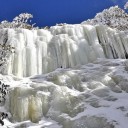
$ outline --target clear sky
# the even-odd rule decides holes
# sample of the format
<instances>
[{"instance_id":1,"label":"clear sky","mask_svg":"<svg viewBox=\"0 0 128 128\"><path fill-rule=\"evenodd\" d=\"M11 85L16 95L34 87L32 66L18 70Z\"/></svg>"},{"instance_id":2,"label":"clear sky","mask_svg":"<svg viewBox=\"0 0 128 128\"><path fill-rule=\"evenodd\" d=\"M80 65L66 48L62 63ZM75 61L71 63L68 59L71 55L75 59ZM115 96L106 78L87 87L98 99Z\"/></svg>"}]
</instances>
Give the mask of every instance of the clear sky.
<instances>
[{"instance_id":1,"label":"clear sky","mask_svg":"<svg viewBox=\"0 0 128 128\"><path fill-rule=\"evenodd\" d=\"M27 12L33 14L34 18L31 20L39 26L51 26L56 24L57 23L68 23L72 24L76 23L80 23L85 20L89 18L93 18L95 15L97 13L108 7L115 5L123 6L124 4L127 0L0 0L0 21L5 20L11 21L13 18L21 13L23 13Z\"/></svg>"}]
</instances>

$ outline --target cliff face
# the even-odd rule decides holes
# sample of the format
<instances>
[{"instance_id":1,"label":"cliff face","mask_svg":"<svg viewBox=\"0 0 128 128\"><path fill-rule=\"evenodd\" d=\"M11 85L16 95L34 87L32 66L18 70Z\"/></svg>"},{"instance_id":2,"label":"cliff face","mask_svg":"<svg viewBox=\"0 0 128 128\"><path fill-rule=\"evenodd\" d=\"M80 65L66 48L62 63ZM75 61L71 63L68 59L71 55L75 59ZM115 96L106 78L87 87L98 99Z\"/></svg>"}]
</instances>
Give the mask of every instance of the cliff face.
<instances>
[{"instance_id":1,"label":"cliff face","mask_svg":"<svg viewBox=\"0 0 128 128\"><path fill-rule=\"evenodd\" d=\"M24 76L24 77L38 74L42 74L50 72L58 68L68 68L73 67L79 65L83 65L94 61L98 58L127 58L128 54L128 50L127 45L128 39L127 34L124 33L126 32L121 32L102 25L95 26L87 25L75 24L77 25L70 25L66 24L62 26L56 26L52 27L48 30L41 29L37 30L15 29L4 29L0 30L0 34L1 36L5 34L5 32L8 36L8 43L15 47L15 54L14 54L10 57L8 66L6 71L3 72L6 74L13 74L20 77ZM1 44L3 41L1 37L1 39Z\"/></svg>"}]
</instances>

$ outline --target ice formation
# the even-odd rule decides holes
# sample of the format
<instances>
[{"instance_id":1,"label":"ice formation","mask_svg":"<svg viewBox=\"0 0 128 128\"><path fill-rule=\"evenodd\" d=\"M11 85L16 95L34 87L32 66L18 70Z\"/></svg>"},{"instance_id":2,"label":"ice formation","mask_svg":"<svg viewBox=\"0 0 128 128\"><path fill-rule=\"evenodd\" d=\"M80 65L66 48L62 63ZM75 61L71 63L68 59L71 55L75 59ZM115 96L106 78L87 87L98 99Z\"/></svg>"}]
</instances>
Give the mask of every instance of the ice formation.
<instances>
[{"instance_id":1,"label":"ice formation","mask_svg":"<svg viewBox=\"0 0 128 128\"><path fill-rule=\"evenodd\" d=\"M128 118L128 107L127 102L128 94L127 96L128 89L127 85L128 79L127 70L128 72L128 60L122 60L128 57L128 47L127 49L128 38L127 33L109 28L109 27L101 25L94 26L82 24L71 25L65 24L62 26L54 26L47 30L41 29L37 30L15 29L1 29L0 32L1 37L0 42L4 42L2 37L7 31L8 35L8 43L15 47L15 53L9 58L9 62L7 66L7 70L2 73L13 74L11 78L6 80L11 84L11 88L8 99L5 104L6 110L11 113L10 121L14 122L17 121L23 123L18 126L10 125L15 128L19 127L26 127L30 126L30 122L28 123L22 122L29 120L34 123L38 123L43 118L49 118L57 122L59 126L55 127L72 128L128 128L123 124L127 124ZM112 60L117 58L121 58L118 60ZM39 127L44 127L40 123ZM109 114L114 111L115 114ZM30 78L23 78L21 77L29 77ZM116 117L117 114L119 118Z\"/></svg>"},{"instance_id":2,"label":"ice formation","mask_svg":"<svg viewBox=\"0 0 128 128\"><path fill-rule=\"evenodd\" d=\"M37 75L30 78L24 78L19 81L15 81L11 82L13 86L12 85L11 91L9 95L9 103L5 105L9 106L7 110L11 113L12 116L11 119L12 122L18 121L23 123L19 123L19 128L23 127L28 128L31 126L37 125L38 128L45 127L39 122L45 118L49 118L53 120L58 123L59 127L57 128L127 128L128 116L128 106L127 102L128 94L128 88L127 84L128 80L128 76L127 71L128 71L127 60L117 59L118 60L110 59L99 59L93 63L89 63L89 64L72 68L66 69L61 68L47 74L43 75ZM14 124L10 124L10 127L18 128ZM46 127L50 128L54 128L53 124ZM30 121L36 123L34 124L30 123ZM29 122L23 122L29 120Z\"/></svg>"},{"instance_id":3,"label":"ice formation","mask_svg":"<svg viewBox=\"0 0 128 128\"><path fill-rule=\"evenodd\" d=\"M48 30L41 29L37 30L15 29L4 29L0 30L0 33L3 34L7 31L8 31L8 42L16 48L16 53L10 57L9 63L7 69L4 73L9 74L13 74L19 77L23 77L47 73L53 71L58 68L68 68L73 67L79 65L83 65L94 61L98 58L127 58L128 54L127 44L128 38L125 32L120 32L107 27L102 25L98 26L84 25L79 24L75 25L68 25L66 24L62 26L56 26L52 27Z\"/></svg>"}]
</instances>

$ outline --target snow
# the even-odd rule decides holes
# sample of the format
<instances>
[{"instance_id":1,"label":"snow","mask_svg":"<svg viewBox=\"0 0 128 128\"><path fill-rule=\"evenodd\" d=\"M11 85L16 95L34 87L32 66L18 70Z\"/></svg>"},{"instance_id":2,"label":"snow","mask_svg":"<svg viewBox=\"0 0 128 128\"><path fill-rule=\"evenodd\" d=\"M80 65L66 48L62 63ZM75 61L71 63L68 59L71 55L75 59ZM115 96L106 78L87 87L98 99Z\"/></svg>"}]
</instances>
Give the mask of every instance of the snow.
<instances>
[{"instance_id":1,"label":"snow","mask_svg":"<svg viewBox=\"0 0 128 128\"><path fill-rule=\"evenodd\" d=\"M1 76L4 81L11 83L9 98L6 102L4 107L0 106L0 110L7 112L11 114L9 119L4 119L5 124L2 128L15 128L19 127L34 128L39 128L43 127L52 128L60 128L62 127L67 128L71 127L76 128L114 128L127 128L128 116L128 106L127 102L128 96L127 84L122 84L122 82L128 82L127 65L127 59L98 59L92 63L80 66L76 66L72 68L66 68L68 69L61 68L47 74L42 75L38 75L26 78L19 79L13 76L6 76ZM10 77L10 79L6 78Z\"/></svg>"},{"instance_id":2,"label":"snow","mask_svg":"<svg viewBox=\"0 0 128 128\"><path fill-rule=\"evenodd\" d=\"M127 23L128 19L128 15L124 10L117 6L113 6L113 7L108 8L110 9L105 9L101 12L97 13L95 17L92 19L90 19L86 21L82 22L82 24L83 24L98 25L96 24L104 25L108 26L114 29L116 29L122 31L127 31L128 29L128 21ZM127 6L127 2L125 8L125 10Z\"/></svg>"}]
</instances>

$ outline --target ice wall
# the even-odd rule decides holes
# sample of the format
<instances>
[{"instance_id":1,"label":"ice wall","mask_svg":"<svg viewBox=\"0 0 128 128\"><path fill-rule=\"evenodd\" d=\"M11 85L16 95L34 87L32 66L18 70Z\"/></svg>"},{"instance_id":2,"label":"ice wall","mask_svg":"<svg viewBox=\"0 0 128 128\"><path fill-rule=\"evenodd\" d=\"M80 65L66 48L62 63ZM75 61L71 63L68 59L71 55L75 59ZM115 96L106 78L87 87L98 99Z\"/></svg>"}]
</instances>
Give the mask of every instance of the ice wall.
<instances>
[{"instance_id":1,"label":"ice wall","mask_svg":"<svg viewBox=\"0 0 128 128\"><path fill-rule=\"evenodd\" d=\"M16 53L11 56L9 62L7 69L6 74L13 74L19 77L23 77L30 76L38 74L42 74L47 73L56 69L57 68L66 68L73 67L73 66L86 64L86 63L95 61L98 58L105 58L103 57L112 58L126 58L128 55L128 47L127 49L128 38L127 34L124 33L126 32L119 32L117 31L104 26L100 26L80 25L81 24L75 25L66 25L68 24L61 26L56 26L52 27L48 30L41 29L37 30L15 29L4 29L0 30L1 35L5 33L6 30L8 33L8 43L15 46L16 50ZM1 39L1 44L2 42L2 37Z\"/></svg>"}]
</instances>

